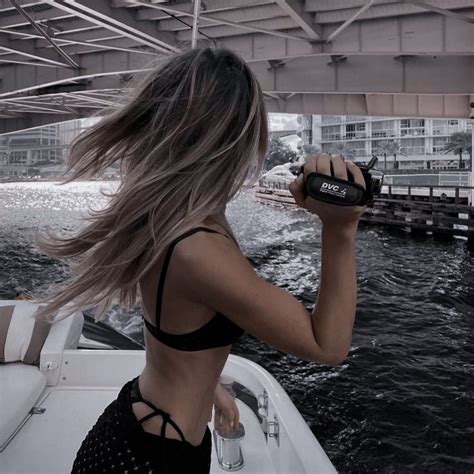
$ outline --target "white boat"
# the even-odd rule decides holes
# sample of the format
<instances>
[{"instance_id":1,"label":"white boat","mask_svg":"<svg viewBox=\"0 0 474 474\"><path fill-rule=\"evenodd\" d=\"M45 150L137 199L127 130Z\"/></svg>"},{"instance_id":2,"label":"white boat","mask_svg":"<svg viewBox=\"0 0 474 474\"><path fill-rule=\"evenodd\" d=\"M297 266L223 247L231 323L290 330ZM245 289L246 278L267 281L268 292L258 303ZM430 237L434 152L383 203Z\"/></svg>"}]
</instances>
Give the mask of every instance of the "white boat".
<instances>
[{"instance_id":1,"label":"white boat","mask_svg":"<svg viewBox=\"0 0 474 474\"><path fill-rule=\"evenodd\" d=\"M18 362L0 363L0 472L4 474L69 473L76 453L83 439L102 411L117 395L123 384L141 372L145 362L145 352L141 350L117 350L83 337L84 315L78 313L53 325L41 351L39 367ZM262 367L244 358L230 355L222 374L223 382L237 388L237 402L245 435L239 439L222 437L213 430L213 419L209 424L213 437L212 464L211 472L215 474L231 470L239 470L243 473L278 473L282 474L313 473L335 473L335 468L300 414L280 384ZM18 301L2 301L1 304L17 304Z\"/></svg>"}]
</instances>

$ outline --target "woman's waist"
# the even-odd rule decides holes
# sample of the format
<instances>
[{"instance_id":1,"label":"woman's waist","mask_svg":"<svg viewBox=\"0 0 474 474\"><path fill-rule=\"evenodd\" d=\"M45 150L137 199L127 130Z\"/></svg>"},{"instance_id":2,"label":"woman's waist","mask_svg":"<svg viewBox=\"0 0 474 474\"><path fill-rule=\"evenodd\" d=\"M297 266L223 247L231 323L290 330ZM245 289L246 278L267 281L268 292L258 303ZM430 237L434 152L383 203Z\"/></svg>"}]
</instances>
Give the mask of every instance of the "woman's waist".
<instances>
[{"instance_id":1,"label":"woman's waist","mask_svg":"<svg viewBox=\"0 0 474 474\"><path fill-rule=\"evenodd\" d=\"M220 376L230 352L230 348L221 348L211 351L202 351L194 353L177 354L175 350L171 353L166 351L155 352L151 349L147 350L146 364L140 377L140 386L146 395L164 403L170 407L174 405L182 407L191 397L192 401L191 406L200 400L213 399L213 395Z\"/></svg>"},{"instance_id":2,"label":"woman's waist","mask_svg":"<svg viewBox=\"0 0 474 474\"><path fill-rule=\"evenodd\" d=\"M168 414L171 419L180 427L186 438L201 439L207 424L211 420L215 389L218 381L218 376L213 380L207 382L203 380L190 382L175 378L171 381L165 378L161 379L156 377L150 378L143 372L138 379L139 395L135 400L141 397L158 409ZM160 434L162 416L155 416L146 421L146 431L151 431ZM148 404L141 403L136 405L135 414L142 417L153 411ZM171 432L176 432L172 428Z\"/></svg>"}]
</instances>

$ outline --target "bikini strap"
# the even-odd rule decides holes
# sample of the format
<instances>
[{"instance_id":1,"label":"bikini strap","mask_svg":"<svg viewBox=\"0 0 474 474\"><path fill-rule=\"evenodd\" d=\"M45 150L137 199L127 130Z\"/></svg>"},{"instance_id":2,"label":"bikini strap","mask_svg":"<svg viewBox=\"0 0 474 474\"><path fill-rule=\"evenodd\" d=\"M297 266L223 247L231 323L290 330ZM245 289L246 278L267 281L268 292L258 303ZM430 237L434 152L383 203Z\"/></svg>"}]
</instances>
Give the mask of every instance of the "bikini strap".
<instances>
[{"instance_id":1,"label":"bikini strap","mask_svg":"<svg viewBox=\"0 0 474 474\"><path fill-rule=\"evenodd\" d=\"M140 424L155 416L161 415L163 419L161 430L161 436L165 438L166 432L166 425L169 423L176 431L184 442L186 440L182 431L179 427L171 418L170 414L161 409L157 407L152 403L144 399L141 393L139 388L138 377L134 379L132 384L131 399L132 403L135 402L140 402L144 403L149 407L153 409L154 411L137 420Z\"/></svg>"},{"instance_id":2,"label":"bikini strap","mask_svg":"<svg viewBox=\"0 0 474 474\"><path fill-rule=\"evenodd\" d=\"M156 310L156 326L160 331L161 310L163 295L166 273L168 269L173 250L178 243L185 238L196 233L200 231L205 231L205 232L221 234L227 238L229 238L226 234L203 226L190 229L182 234L172 241L167 250L161 271L160 276L158 288L156 298L156 302L155 306Z\"/></svg>"}]
</instances>

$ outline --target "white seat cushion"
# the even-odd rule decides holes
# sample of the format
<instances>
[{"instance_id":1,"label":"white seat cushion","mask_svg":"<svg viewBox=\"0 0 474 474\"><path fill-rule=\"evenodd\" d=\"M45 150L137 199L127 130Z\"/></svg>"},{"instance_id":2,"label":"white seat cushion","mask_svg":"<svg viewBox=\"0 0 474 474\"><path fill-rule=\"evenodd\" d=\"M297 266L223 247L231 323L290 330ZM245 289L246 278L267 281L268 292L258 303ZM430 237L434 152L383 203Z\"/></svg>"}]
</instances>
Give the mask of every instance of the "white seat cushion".
<instances>
[{"instance_id":1,"label":"white seat cushion","mask_svg":"<svg viewBox=\"0 0 474 474\"><path fill-rule=\"evenodd\" d=\"M2 300L0 303L0 362L12 362L21 361L25 363L39 365L40 353L52 325L43 319L35 317L38 309L39 305L30 301Z\"/></svg>"},{"instance_id":2,"label":"white seat cushion","mask_svg":"<svg viewBox=\"0 0 474 474\"><path fill-rule=\"evenodd\" d=\"M0 365L0 447L3 446L30 411L46 386L46 377L36 366L24 364L20 362L12 362Z\"/></svg>"}]
</instances>

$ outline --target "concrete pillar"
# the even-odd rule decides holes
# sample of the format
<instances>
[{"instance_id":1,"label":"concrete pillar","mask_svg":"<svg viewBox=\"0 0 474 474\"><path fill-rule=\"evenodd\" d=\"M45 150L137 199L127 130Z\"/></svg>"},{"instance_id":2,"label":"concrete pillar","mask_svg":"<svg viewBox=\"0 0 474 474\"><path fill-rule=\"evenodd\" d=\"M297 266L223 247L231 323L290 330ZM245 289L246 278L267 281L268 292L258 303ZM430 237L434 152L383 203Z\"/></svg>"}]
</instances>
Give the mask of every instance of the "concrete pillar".
<instances>
[{"instance_id":1,"label":"concrete pillar","mask_svg":"<svg viewBox=\"0 0 474 474\"><path fill-rule=\"evenodd\" d=\"M431 158L433 154L433 147L434 143L433 132L433 119L425 119L425 137L424 144L425 152L424 154L425 156L423 164L423 168L427 169L427 163Z\"/></svg>"},{"instance_id":2,"label":"concrete pillar","mask_svg":"<svg viewBox=\"0 0 474 474\"><path fill-rule=\"evenodd\" d=\"M372 140L371 142L372 123L368 119L365 125L366 128L365 133L366 138L365 139L365 145L366 155L370 158L373 152L372 149Z\"/></svg>"},{"instance_id":3,"label":"concrete pillar","mask_svg":"<svg viewBox=\"0 0 474 474\"><path fill-rule=\"evenodd\" d=\"M316 146L320 149L322 149L322 143L321 145L322 137L322 116L320 115L313 115L312 118L312 144Z\"/></svg>"}]
</instances>

